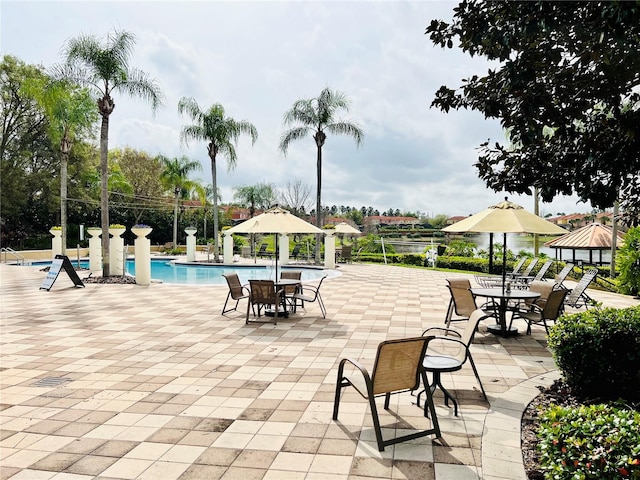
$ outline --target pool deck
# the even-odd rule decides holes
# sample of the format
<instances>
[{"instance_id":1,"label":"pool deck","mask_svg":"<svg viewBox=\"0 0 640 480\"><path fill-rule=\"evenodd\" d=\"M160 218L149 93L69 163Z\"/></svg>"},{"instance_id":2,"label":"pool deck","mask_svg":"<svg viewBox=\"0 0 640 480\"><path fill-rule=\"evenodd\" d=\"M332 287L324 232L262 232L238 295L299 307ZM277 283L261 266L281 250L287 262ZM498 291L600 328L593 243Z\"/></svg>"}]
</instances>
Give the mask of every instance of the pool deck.
<instances>
[{"instance_id":1,"label":"pool deck","mask_svg":"<svg viewBox=\"0 0 640 480\"><path fill-rule=\"evenodd\" d=\"M316 303L277 324L245 325L243 311L219 315L227 293L226 286L201 286L89 284L77 289L62 271L51 291L38 290L45 274L36 267L1 266L0 271L0 480L7 479L168 479L367 480L378 479L467 480L525 479L520 449L520 419L522 411L537 392L537 386L550 384L557 376L542 328L534 327L533 334L504 339L491 335L482 324L471 349L490 402L483 400L471 369L442 377L461 404L458 418L444 405L440 391L434 397L444 439L423 438L378 450L366 401L350 390L344 394L338 423L331 420L338 360L350 356L370 368L380 341L417 335L430 326L442 326L449 299L445 278L466 276L417 268L352 264L339 266L340 276L324 281L321 291L329 314L324 320ZM380 409L384 437L429 425L410 394L393 395L390 413ZM606 306L622 307L640 304L636 299L589 289L589 294Z\"/></svg>"}]
</instances>

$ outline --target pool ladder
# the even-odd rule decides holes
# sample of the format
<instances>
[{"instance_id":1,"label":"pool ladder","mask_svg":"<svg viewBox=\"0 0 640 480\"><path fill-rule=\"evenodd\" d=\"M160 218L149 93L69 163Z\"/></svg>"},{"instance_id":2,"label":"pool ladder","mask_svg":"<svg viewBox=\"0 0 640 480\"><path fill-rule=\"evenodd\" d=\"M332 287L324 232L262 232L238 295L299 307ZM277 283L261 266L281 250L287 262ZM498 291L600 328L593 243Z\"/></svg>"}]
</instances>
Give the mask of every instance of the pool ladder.
<instances>
[{"instance_id":1,"label":"pool ladder","mask_svg":"<svg viewBox=\"0 0 640 480\"><path fill-rule=\"evenodd\" d=\"M16 264L19 265L24 265L25 261L25 258L14 250L8 247L2 247L0 251L0 252L4 254L3 257L3 263L7 263L7 253L16 259Z\"/></svg>"}]
</instances>

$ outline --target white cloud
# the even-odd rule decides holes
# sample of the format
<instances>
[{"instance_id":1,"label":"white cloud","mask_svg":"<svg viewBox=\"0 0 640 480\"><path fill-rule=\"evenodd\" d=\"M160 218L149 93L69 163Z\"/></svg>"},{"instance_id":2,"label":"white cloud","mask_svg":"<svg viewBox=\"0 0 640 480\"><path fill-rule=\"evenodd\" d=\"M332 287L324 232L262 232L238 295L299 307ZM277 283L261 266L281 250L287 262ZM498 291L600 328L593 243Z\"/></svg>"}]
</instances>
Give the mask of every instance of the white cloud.
<instances>
[{"instance_id":1,"label":"white cloud","mask_svg":"<svg viewBox=\"0 0 640 480\"><path fill-rule=\"evenodd\" d=\"M67 40L84 32L104 36L115 27L133 32L137 39L131 63L158 80L166 97L164 108L154 116L146 103L119 95L114 98L117 106L111 119L110 146L136 148L169 156L187 155L203 164L202 180L211 181L210 166L204 142L179 145L179 131L192 120L177 113L177 103L181 97L193 97L203 109L220 102L229 116L254 122L260 136L253 148L246 137L238 143L238 168L227 173L225 158L218 161L218 179L224 200L232 200L232 187L267 181L283 187L290 178L299 178L316 190L316 147L311 137L293 145L286 159L278 151L283 115L297 99L315 97L326 85L345 92L352 102L352 110L344 116L359 123L366 133L361 149L349 138L328 137L323 154L323 202L328 205L371 206L380 210L396 209L464 216L499 201L505 194L490 192L476 176L477 146L486 140L501 141L505 138L497 122L484 120L479 113L462 111L445 114L429 106L439 85L459 86L462 78L486 72L489 64L480 58L471 59L456 50L443 50L432 45L424 30L433 18L450 19L455 2L202 2L112 2L24 1L2 0L1 53L14 55L29 63L40 63L46 66L62 61L61 49ZM547 212L589 210L589 206L562 198L542 207ZM532 209L530 196L512 199Z\"/></svg>"}]
</instances>

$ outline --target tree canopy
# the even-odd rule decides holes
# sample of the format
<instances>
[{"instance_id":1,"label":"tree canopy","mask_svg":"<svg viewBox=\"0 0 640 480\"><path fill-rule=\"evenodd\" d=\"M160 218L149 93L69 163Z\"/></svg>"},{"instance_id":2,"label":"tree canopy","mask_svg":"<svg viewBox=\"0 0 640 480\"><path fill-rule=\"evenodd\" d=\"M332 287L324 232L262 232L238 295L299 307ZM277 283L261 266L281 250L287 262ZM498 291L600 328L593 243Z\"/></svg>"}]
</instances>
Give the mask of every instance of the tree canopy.
<instances>
[{"instance_id":1,"label":"tree canopy","mask_svg":"<svg viewBox=\"0 0 640 480\"><path fill-rule=\"evenodd\" d=\"M456 40L458 48L472 56L483 56L497 64L483 76L475 75L462 80L462 86L456 89L441 86L431 105L445 111L462 108L480 111L487 118L499 119L509 135L511 146L483 142L476 166L480 176L492 190L529 194L537 186L542 200L549 202L557 195L574 193L597 208L610 208L619 197L628 224L640 223L640 35L640 1L626 2L488 2L464 0L455 9L452 23L434 19L425 31L435 45L452 49Z\"/></svg>"}]
</instances>

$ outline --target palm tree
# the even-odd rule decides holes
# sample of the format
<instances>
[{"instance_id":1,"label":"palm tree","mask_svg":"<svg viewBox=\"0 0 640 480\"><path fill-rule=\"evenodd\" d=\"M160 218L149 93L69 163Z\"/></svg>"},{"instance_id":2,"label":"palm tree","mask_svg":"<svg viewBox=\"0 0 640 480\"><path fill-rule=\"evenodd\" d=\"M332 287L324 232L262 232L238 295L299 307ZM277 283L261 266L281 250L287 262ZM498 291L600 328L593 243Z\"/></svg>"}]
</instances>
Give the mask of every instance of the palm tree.
<instances>
[{"instance_id":1,"label":"palm tree","mask_svg":"<svg viewBox=\"0 0 640 480\"><path fill-rule=\"evenodd\" d=\"M238 201L242 207L249 208L250 217L254 217L256 209L264 210L270 208L275 201L276 195L274 185L262 182L252 186L244 186L236 188L234 194L234 200Z\"/></svg>"},{"instance_id":2,"label":"palm tree","mask_svg":"<svg viewBox=\"0 0 640 480\"><path fill-rule=\"evenodd\" d=\"M198 191L202 189L199 183L189 179L189 174L195 171L201 171L202 167L200 163L184 157L169 159L163 156L158 157L163 169L160 176L160 180L167 190L171 190L174 196L174 211L173 234L173 248L177 248L178 212L180 198L188 198L190 193L194 190Z\"/></svg>"},{"instance_id":3,"label":"palm tree","mask_svg":"<svg viewBox=\"0 0 640 480\"><path fill-rule=\"evenodd\" d=\"M339 110L349 111L350 103L344 94L338 91L333 91L327 87L320 94L317 98L297 100L289 111L283 117L285 126L293 126L281 135L279 148L285 156L291 143L312 134L317 147L317 166L316 219L316 227L322 228L321 188L322 182L322 148L326 139L326 132L338 135L348 135L355 139L357 146L361 144L364 134L358 125L352 122L335 118ZM315 260L319 262L320 250L320 241L316 240Z\"/></svg>"},{"instance_id":4,"label":"palm tree","mask_svg":"<svg viewBox=\"0 0 640 480\"><path fill-rule=\"evenodd\" d=\"M202 110L194 99L189 97L183 97L178 103L178 110L180 114L186 113L196 123L183 127L180 136L182 142L187 144L189 140L199 140L208 142L208 154L211 161L212 185L213 192L218 192L217 180L216 161L218 153L227 156L227 170L235 168L237 158L235 146L241 134L247 134L251 136L253 146L258 136L257 131L254 125L246 121L238 121L225 116L225 111L222 105L214 104L206 112ZM215 194L213 198L214 228L214 259L218 262L219 242L218 198Z\"/></svg>"},{"instance_id":5,"label":"palm tree","mask_svg":"<svg viewBox=\"0 0 640 480\"><path fill-rule=\"evenodd\" d=\"M60 220L63 254L67 247L67 204L68 162L71 149L76 138L80 136L94 136L93 127L97 120L97 111L88 90L55 78L48 78L31 81L25 84L25 89L43 108L47 116L49 136L54 144L59 145L61 155L60 162Z\"/></svg>"},{"instance_id":6,"label":"palm tree","mask_svg":"<svg viewBox=\"0 0 640 480\"><path fill-rule=\"evenodd\" d=\"M133 97L139 97L150 102L154 111L161 105L163 96L159 86L145 73L128 65L135 39L134 35L129 32L117 30L108 35L105 45L95 36L83 35L70 39L66 47L66 64L61 72L66 77L93 90L97 96L98 112L102 118L100 134L101 200L102 254L103 277L109 276L109 232L108 171L108 144L109 118L115 107L111 94L115 91L127 94Z\"/></svg>"}]
</instances>

